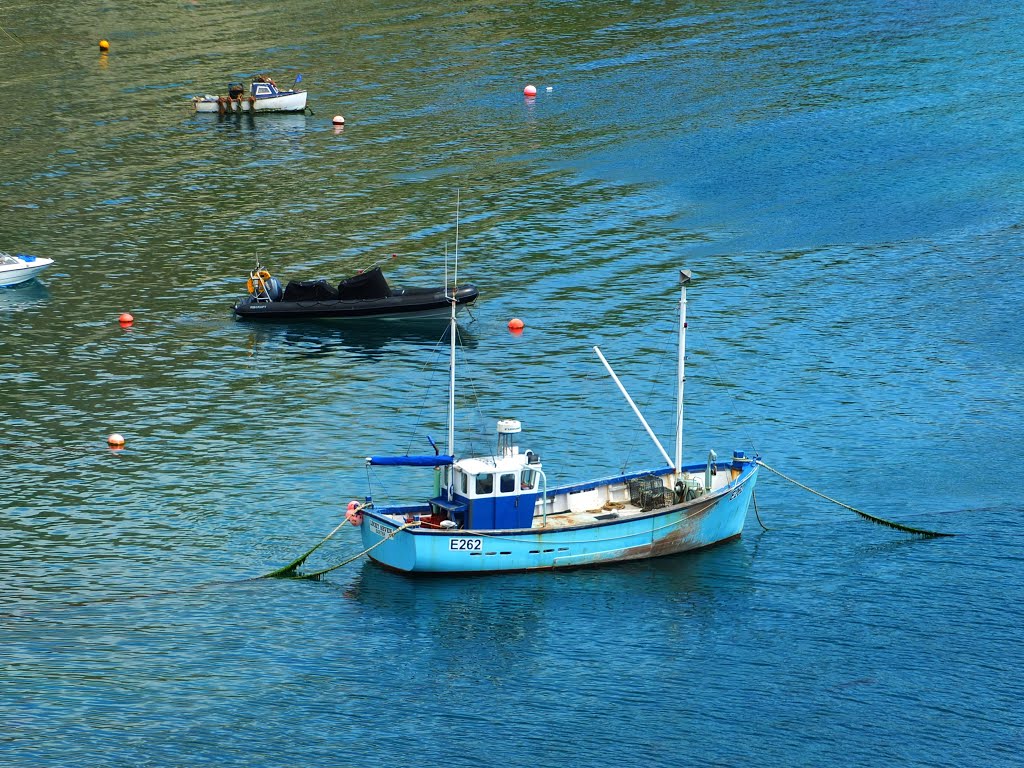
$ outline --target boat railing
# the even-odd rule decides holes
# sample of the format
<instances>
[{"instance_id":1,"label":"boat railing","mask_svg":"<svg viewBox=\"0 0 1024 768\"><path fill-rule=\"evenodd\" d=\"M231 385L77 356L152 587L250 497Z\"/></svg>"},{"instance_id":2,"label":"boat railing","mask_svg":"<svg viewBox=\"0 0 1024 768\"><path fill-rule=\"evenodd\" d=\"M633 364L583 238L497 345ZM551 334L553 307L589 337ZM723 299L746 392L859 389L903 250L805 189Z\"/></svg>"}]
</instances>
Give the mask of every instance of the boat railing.
<instances>
[{"instance_id":1,"label":"boat railing","mask_svg":"<svg viewBox=\"0 0 1024 768\"><path fill-rule=\"evenodd\" d=\"M542 482L542 492L541 496L542 512L542 528L546 523L547 511L549 503L553 506L554 504L554 499L548 499L546 476L542 469L538 467L531 467L531 469L539 474Z\"/></svg>"}]
</instances>

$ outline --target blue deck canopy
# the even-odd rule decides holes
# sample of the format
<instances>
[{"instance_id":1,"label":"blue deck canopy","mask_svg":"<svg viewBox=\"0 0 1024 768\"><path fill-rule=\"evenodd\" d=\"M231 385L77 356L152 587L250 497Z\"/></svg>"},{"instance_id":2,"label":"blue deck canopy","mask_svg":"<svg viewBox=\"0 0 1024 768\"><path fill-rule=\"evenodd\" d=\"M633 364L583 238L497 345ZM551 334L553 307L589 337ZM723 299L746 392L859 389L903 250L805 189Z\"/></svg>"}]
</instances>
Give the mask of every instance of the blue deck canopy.
<instances>
[{"instance_id":1,"label":"blue deck canopy","mask_svg":"<svg viewBox=\"0 0 1024 768\"><path fill-rule=\"evenodd\" d=\"M453 465L454 461L454 457L449 455L422 455L420 456L371 456L366 459L368 465L389 466L409 466L432 467Z\"/></svg>"}]
</instances>

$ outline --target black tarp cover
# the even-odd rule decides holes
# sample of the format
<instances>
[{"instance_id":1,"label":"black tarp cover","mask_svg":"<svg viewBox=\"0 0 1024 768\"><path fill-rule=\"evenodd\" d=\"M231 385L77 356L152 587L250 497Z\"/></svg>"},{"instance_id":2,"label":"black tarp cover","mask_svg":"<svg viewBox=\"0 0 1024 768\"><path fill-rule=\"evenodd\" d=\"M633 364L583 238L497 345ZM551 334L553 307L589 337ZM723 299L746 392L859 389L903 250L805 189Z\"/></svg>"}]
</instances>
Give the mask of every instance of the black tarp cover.
<instances>
[{"instance_id":1,"label":"black tarp cover","mask_svg":"<svg viewBox=\"0 0 1024 768\"><path fill-rule=\"evenodd\" d=\"M386 298L391 296L391 289L380 267L375 267L367 271L344 280L339 283L338 289L339 297L344 300L373 299Z\"/></svg>"},{"instance_id":2,"label":"black tarp cover","mask_svg":"<svg viewBox=\"0 0 1024 768\"><path fill-rule=\"evenodd\" d=\"M307 281L290 281L285 289L283 301L320 301L335 300L339 299L339 293L326 279Z\"/></svg>"}]
</instances>

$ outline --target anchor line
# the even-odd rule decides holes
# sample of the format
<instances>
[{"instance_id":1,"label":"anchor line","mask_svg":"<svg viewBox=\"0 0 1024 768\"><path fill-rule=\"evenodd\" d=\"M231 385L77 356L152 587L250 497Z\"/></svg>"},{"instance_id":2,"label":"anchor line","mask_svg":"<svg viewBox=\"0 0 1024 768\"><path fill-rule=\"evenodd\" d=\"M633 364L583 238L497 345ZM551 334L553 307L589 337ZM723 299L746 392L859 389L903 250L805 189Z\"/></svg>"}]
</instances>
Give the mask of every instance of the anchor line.
<instances>
[{"instance_id":1,"label":"anchor line","mask_svg":"<svg viewBox=\"0 0 1024 768\"><path fill-rule=\"evenodd\" d=\"M287 565L257 578L280 578L319 579L320 576L344 566L363 556L390 539L406 528L419 525L419 521L406 523L387 534L381 540L364 550L338 564L307 574L296 574L297 569L304 563L307 558L341 529L347 521L346 519L340 522L327 536L298 558ZM360 505L355 511L361 511L366 505Z\"/></svg>"},{"instance_id":2,"label":"anchor line","mask_svg":"<svg viewBox=\"0 0 1024 768\"><path fill-rule=\"evenodd\" d=\"M756 501L756 491L752 493L752 500L754 508L756 518L758 522L764 531L771 530L765 526L761 520L758 509Z\"/></svg>"},{"instance_id":3,"label":"anchor line","mask_svg":"<svg viewBox=\"0 0 1024 768\"><path fill-rule=\"evenodd\" d=\"M305 562L305 560L331 538L336 532L342 528L348 519L343 519L333 530L318 543L302 555L290 563L272 572L265 574L258 578L271 578L292 576L297 569ZM361 511L362 506L358 507Z\"/></svg>"},{"instance_id":4,"label":"anchor line","mask_svg":"<svg viewBox=\"0 0 1024 768\"><path fill-rule=\"evenodd\" d=\"M404 524L385 535L382 539L361 552L335 565L310 573L297 575L296 578L312 580L319 580L321 576L344 566L363 556L392 538L400 532L408 528L420 525L419 521L412 521Z\"/></svg>"},{"instance_id":5,"label":"anchor line","mask_svg":"<svg viewBox=\"0 0 1024 768\"><path fill-rule=\"evenodd\" d=\"M929 538L956 536L952 533L940 532L908 526L881 518L870 514L828 496L799 482L792 478L756 459L755 463L802 489L846 509L871 522L905 532Z\"/></svg>"}]
</instances>

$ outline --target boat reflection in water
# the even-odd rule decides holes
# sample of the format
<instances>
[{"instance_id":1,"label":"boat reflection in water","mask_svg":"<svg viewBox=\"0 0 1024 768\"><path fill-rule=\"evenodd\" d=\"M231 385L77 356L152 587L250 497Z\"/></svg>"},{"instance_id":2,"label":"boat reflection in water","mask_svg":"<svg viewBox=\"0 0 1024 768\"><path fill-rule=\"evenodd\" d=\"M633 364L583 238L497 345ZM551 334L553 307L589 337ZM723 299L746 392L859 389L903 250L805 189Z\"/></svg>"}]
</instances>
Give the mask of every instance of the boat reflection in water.
<instances>
[{"instance_id":1,"label":"boat reflection in water","mask_svg":"<svg viewBox=\"0 0 1024 768\"><path fill-rule=\"evenodd\" d=\"M308 357L315 357L337 353L347 353L363 357L370 361L377 361L382 356L404 349L432 349L436 346L447 344L449 326L446 321L422 320L414 323L406 322L382 323L371 319L348 321L342 325L328 321L313 320L300 322L247 324L250 350L254 353L262 347L280 344L290 353ZM468 329L459 326L457 341L463 348L475 348L479 341Z\"/></svg>"},{"instance_id":2,"label":"boat reflection in water","mask_svg":"<svg viewBox=\"0 0 1024 768\"><path fill-rule=\"evenodd\" d=\"M220 115L216 116L216 125L228 130L247 131L252 131L269 137L277 135L287 135L305 133L308 126L306 114L278 114L271 117L263 116L254 116L247 112ZM208 122L209 118L205 119L199 118L202 122Z\"/></svg>"},{"instance_id":3,"label":"boat reflection in water","mask_svg":"<svg viewBox=\"0 0 1024 768\"><path fill-rule=\"evenodd\" d=\"M753 593L751 549L739 540L722 546L692 553L689 557L636 560L608 569L577 569L566 579L539 578L537 573L491 574L485 583L459 575L436 575L427 579L414 580L365 558L347 585L335 584L344 596L377 613L412 622L423 637L449 638L461 642L471 637L488 643L505 641L528 645L532 636L545 636L535 629L558 615L558 606L568 600L578 607L589 606L603 624L609 618L604 611L610 594L668 622L686 618L702 623L713 623L724 594L740 595ZM333 553L333 557L352 556L359 547L352 541L346 554ZM457 637L451 637L454 627L458 627ZM628 612L622 621L630 621Z\"/></svg>"},{"instance_id":4,"label":"boat reflection in water","mask_svg":"<svg viewBox=\"0 0 1024 768\"><path fill-rule=\"evenodd\" d=\"M5 287L0 290L0 312L7 311L17 311L41 304L49 299L49 292L43 284L34 279L18 285Z\"/></svg>"}]
</instances>

